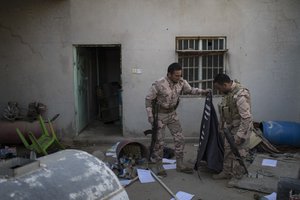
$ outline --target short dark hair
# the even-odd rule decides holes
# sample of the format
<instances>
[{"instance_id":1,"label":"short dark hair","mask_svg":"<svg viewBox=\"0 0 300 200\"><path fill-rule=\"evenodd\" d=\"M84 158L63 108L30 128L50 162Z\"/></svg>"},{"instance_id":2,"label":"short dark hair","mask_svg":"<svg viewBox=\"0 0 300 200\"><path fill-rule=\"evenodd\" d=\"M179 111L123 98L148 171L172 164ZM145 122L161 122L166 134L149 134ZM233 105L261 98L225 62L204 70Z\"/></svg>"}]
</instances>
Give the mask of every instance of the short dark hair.
<instances>
[{"instance_id":1,"label":"short dark hair","mask_svg":"<svg viewBox=\"0 0 300 200\"><path fill-rule=\"evenodd\" d=\"M175 71L177 71L182 70L182 66L178 63L174 62L176 63L171 63L173 64L169 65L168 69L168 73L174 74L172 73Z\"/></svg>"},{"instance_id":2,"label":"short dark hair","mask_svg":"<svg viewBox=\"0 0 300 200\"><path fill-rule=\"evenodd\" d=\"M214 77L214 81L212 82L217 83L219 84L222 85L225 83L230 83L231 81L230 77L228 75L224 74L220 73L222 74L218 74Z\"/></svg>"}]
</instances>

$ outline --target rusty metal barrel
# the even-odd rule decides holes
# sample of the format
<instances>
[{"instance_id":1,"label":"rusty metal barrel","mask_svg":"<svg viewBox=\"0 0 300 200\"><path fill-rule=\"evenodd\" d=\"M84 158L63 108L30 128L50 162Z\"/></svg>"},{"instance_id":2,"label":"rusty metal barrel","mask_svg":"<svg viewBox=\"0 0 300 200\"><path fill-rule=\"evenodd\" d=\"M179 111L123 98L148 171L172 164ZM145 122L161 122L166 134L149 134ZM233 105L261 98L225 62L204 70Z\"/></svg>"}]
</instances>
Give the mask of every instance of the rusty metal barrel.
<instances>
[{"instance_id":1,"label":"rusty metal barrel","mask_svg":"<svg viewBox=\"0 0 300 200\"><path fill-rule=\"evenodd\" d=\"M123 156L131 157L129 156L131 156L143 158L148 158L149 152L146 146L138 142L130 140L123 140L117 145L116 152L118 162Z\"/></svg>"}]
</instances>

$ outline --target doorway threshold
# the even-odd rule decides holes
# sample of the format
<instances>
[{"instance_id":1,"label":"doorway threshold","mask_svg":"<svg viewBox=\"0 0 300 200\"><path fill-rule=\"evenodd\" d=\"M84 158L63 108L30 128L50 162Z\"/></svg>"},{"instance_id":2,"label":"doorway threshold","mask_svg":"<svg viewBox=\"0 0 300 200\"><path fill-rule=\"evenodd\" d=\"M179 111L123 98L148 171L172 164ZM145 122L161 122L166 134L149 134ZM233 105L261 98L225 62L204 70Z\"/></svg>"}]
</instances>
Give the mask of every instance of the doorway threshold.
<instances>
[{"instance_id":1,"label":"doorway threshold","mask_svg":"<svg viewBox=\"0 0 300 200\"><path fill-rule=\"evenodd\" d=\"M122 131L122 126L120 122L121 121L116 121L113 123L104 123L98 120L93 120L80 134L73 139L73 142L79 144L108 144L114 143L118 141L126 139L124 138Z\"/></svg>"}]
</instances>

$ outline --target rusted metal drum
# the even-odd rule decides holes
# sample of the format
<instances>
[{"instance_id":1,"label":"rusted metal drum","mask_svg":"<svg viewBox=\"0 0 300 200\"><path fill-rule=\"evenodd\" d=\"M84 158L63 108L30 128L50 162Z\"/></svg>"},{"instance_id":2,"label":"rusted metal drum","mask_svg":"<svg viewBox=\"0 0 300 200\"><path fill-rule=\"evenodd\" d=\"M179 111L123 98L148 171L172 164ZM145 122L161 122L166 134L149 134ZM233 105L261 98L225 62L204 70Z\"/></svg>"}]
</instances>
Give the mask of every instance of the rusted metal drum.
<instances>
[{"instance_id":1,"label":"rusted metal drum","mask_svg":"<svg viewBox=\"0 0 300 200\"><path fill-rule=\"evenodd\" d=\"M22 133L25 135L27 140L27 132L30 131L36 136L38 137L41 135L42 131L40 126L39 121L30 122L24 121L18 121L12 122L4 121L0 121L0 143L3 144L22 144L22 142L19 137L16 131L16 128L19 128ZM50 130L47 123L46 122L46 126L48 130L49 132Z\"/></svg>"},{"instance_id":2,"label":"rusted metal drum","mask_svg":"<svg viewBox=\"0 0 300 200\"><path fill-rule=\"evenodd\" d=\"M55 199L68 200L109 200L130 200L125 190L114 173L99 159L83 151L68 149L70 150L65 150L39 158L40 163L40 167L29 173L26 173L17 177L9 178L8 179L0 178L0 194L1 200L10 200L14 199L31 200L51 200Z\"/></svg>"},{"instance_id":3,"label":"rusted metal drum","mask_svg":"<svg viewBox=\"0 0 300 200\"><path fill-rule=\"evenodd\" d=\"M123 140L117 145L116 152L117 158L119 162L119 159L125 155L128 157L130 154L139 157L144 158L148 158L149 153L147 147L142 144L138 142L129 140Z\"/></svg>"}]
</instances>

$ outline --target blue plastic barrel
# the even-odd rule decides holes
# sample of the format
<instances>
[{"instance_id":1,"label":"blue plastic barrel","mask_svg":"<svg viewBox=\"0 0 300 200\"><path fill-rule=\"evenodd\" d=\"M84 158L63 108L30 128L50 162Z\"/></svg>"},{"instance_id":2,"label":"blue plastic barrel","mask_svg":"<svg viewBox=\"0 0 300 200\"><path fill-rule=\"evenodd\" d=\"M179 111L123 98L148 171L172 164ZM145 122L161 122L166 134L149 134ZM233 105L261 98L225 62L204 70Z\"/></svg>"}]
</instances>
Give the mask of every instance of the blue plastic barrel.
<instances>
[{"instance_id":1,"label":"blue plastic barrel","mask_svg":"<svg viewBox=\"0 0 300 200\"><path fill-rule=\"evenodd\" d=\"M267 122L262 122L263 130L263 136L267 139L273 144L278 145L287 145L296 147L300 147L300 123L283 121L265 121Z\"/></svg>"}]
</instances>

